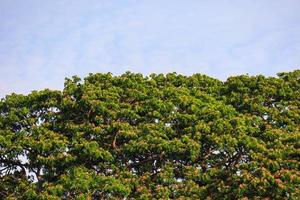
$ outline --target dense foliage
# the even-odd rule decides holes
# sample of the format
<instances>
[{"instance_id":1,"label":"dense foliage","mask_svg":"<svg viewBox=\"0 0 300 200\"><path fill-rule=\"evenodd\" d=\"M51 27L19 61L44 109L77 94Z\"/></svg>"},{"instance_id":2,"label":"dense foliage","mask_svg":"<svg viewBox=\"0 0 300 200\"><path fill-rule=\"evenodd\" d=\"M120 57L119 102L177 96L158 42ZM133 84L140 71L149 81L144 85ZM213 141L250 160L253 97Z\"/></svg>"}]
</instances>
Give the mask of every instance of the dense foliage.
<instances>
[{"instance_id":1,"label":"dense foliage","mask_svg":"<svg viewBox=\"0 0 300 200\"><path fill-rule=\"evenodd\" d=\"M83 80L77 77L66 79L64 91L53 91L49 90L35 91L28 95L10 94L0 101L0 199L9 199L264 199L297 199L300 195L300 70L286 73L279 73L277 77L251 76L246 75L231 77L224 82L199 74L188 76L179 75L175 73L144 76L140 74L126 73L120 76L109 74L91 74Z\"/></svg>"}]
</instances>

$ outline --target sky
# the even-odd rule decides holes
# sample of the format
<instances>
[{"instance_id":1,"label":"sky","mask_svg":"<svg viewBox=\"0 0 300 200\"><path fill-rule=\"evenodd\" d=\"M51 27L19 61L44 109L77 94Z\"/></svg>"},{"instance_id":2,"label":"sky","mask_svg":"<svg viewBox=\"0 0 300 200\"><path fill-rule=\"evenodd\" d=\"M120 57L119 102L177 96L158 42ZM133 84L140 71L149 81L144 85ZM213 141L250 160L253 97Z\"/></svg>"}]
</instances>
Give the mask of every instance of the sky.
<instances>
[{"instance_id":1,"label":"sky","mask_svg":"<svg viewBox=\"0 0 300 200\"><path fill-rule=\"evenodd\" d=\"M290 71L300 68L300 0L127 0L0 0L0 98L13 92L26 94L33 90L38 90L46 88L55 89L62 89L65 77L76 75L83 77L90 73L102 73L111 72L116 76L128 71L145 74L175 72L187 75L201 73L225 81L227 77L241 74L275 76L277 72Z\"/></svg>"}]
</instances>

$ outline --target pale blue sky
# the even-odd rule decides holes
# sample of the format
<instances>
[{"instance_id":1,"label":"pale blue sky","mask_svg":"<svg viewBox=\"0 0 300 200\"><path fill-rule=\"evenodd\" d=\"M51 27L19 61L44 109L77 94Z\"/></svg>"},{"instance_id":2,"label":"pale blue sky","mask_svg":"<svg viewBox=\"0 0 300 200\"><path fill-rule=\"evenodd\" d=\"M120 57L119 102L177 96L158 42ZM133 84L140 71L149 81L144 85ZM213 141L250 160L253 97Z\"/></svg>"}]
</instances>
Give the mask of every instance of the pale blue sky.
<instances>
[{"instance_id":1,"label":"pale blue sky","mask_svg":"<svg viewBox=\"0 0 300 200\"><path fill-rule=\"evenodd\" d=\"M188 75L195 73L202 73L224 80L229 76L245 73L254 74L274 75L281 71L288 71L300 68L300 0L167 0L0 0L0 98L11 92L27 93L32 90L46 88L59 89L63 87L64 78L74 75L84 76L91 72L111 72L117 75L127 71L140 72L146 75L150 73L165 73L174 71Z\"/></svg>"}]
</instances>

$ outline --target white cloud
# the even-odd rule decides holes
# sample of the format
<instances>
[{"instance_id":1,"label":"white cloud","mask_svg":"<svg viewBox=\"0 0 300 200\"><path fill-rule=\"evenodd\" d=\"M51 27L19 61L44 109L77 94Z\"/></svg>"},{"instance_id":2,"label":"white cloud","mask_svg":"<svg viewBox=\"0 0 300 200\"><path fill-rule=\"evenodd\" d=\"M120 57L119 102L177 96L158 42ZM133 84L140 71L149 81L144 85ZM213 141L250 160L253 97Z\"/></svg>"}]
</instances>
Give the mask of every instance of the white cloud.
<instances>
[{"instance_id":1,"label":"white cloud","mask_svg":"<svg viewBox=\"0 0 300 200\"><path fill-rule=\"evenodd\" d=\"M34 89L48 88L62 88L64 77L76 74L83 76L91 72L112 72L117 75L128 70L148 74L153 72L162 73L175 71L186 74L203 73L223 79L231 75L243 73L273 75L277 72L299 68L300 34L300 4L298 0L275 1L268 0L260 1L237 1L229 3L225 1L160 1L156 0L150 1L80 1L37 1L31 0L24 2L10 0L0 2L0 18L3 23L0 24L0 97L12 91L27 93Z\"/></svg>"}]
</instances>

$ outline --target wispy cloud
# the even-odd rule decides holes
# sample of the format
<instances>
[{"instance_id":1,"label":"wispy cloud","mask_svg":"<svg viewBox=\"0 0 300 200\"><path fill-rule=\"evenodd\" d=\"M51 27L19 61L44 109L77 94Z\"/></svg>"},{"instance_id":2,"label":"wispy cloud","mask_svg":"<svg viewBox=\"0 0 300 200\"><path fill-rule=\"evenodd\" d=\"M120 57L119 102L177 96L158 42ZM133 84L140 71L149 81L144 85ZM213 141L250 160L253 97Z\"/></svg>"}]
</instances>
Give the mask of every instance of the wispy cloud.
<instances>
[{"instance_id":1,"label":"wispy cloud","mask_svg":"<svg viewBox=\"0 0 300 200\"><path fill-rule=\"evenodd\" d=\"M145 74L177 71L184 74L203 73L222 79L232 75L243 73L273 75L277 72L291 70L299 68L300 62L299 54L300 50L300 2L296 0L274 1L270 0L258 1L247 0L243 1L200 1L196 0L184 1L159 0L145 1L130 0L124 1L97 0L91 1L78 0L42 1L30 0L26 1L2 0L0 4L0 97L11 92L26 93L34 89L51 88L57 89L62 88L65 77L77 74L83 76L91 72L112 72L117 75L128 70Z\"/></svg>"}]
</instances>

